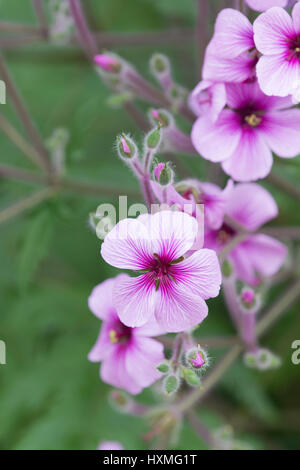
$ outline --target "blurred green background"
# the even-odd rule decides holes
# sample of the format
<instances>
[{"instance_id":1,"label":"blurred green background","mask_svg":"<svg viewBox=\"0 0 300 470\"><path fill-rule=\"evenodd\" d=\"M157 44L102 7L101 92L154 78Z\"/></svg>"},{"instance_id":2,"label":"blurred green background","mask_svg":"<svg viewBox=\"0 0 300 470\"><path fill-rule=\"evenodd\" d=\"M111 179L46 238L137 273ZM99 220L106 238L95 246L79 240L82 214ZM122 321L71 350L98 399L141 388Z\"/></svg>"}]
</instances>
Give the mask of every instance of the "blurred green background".
<instances>
[{"instance_id":1,"label":"blurred green background","mask_svg":"<svg viewBox=\"0 0 300 470\"><path fill-rule=\"evenodd\" d=\"M117 195L136 190L137 195L129 198L129 202L140 202L138 186L134 178L117 158L113 147L115 136L121 131L130 131L137 140L141 140L141 134L122 109L112 109L109 105L110 93L101 82L78 47L59 47L45 42L3 48L3 55L44 139L48 138L56 127L64 127L71 133L66 160L66 176L109 188L118 188L115 197L107 190L101 195L61 190L54 198L27 212L0 225L0 279L1 285L0 338L7 344L7 365L0 365L0 449L94 449L102 439L119 440L126 449L147 448L141 436L148 430L147 423L140 419L119 414L108 405L107 396L110 388L99 380L99 365L88 363L87 355L97 336L100 324L87 309L87 298L94 285L117 272L101 260L99 253L100 242L88 226L88 214L103 202L117 203ZM253 448L299 448L300 412L300 367L291 363L291 344L299 335L300 323L299 306L293 306L264 339L263 344L282 356L283 366L278 370L262 373L246 370L241 361L236 363L222 380L216 390L196 411L211 429L227 423L233 426L238 437L250 443ZM131 33L194 27L196 13L194 0L84 0L85 10L94 31ZM183 41L122 47L122 40L114 50L133 62L142 73L150 79L148 61L152 53L160 51L169 55L172 61L176 81L190 89L197 83L196 52L191 34ZM201 336L214 336L234 333L221 297L210 302L210 315L198 331ZM0 0L0 20L34 24L36 20L29 0ZM276 223L283 225L298 225L300 219L298 202L272 186L266 185L278 202L281 214ZM0 179L1 210L37 189L37 185ZM0 163L33 170L33 166L0 131ZM206 177L201 160L181 155L177 176ZM206 447L189 426L185 424L177 449L200 449ZM293 160L282 163L276 160L275 169L298 185L300 173L299 163ZM0 111L23 133L9 100L6 105L0 105ZM275 299L285 286L283 282L270 290L267 306ZM139 399L145 403L161 399L146 390ZM224 352L211 350L213 362ZM213 10L218 11L221 2L212 1ZM143 103L141 109L148 110Z\"/></svg>"}]
</instances>

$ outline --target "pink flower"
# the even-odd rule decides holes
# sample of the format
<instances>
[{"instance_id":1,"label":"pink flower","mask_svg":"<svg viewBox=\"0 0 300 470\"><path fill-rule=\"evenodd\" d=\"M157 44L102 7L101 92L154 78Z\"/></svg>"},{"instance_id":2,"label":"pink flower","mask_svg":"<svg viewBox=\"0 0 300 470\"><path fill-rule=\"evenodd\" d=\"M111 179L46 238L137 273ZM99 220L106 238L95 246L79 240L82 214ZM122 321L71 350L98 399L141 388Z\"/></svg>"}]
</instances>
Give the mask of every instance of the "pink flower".
<instances>
[{"instance_id":1,"label":"pink flower","mask_svg":"<svg viewBox=\"0 0 300 470\"><path fill-rule=\"evenodd\" d=\"M216 21L214 34L212 39L207 47L205 57L203 69L203 79L207 81L220 82L232 82L236 83L255 78L255 67L257 63L258 57L254 42L253 33L253 26L245 15L236 10L228 8L221 11L218 16Z\"/></svg>"},{"instance_id":2,"label":"pink flower","mask_svg":"<svg viewBox=\"0 0 300 470\"><path fill-rule=\"evenodd\" d=\"M228 259L232 262L236 277L251 285L255 285L260 282L261 278L273 276L280 269L287 255L287 249L284 245L272 237L262 234L252 234L240 243L229 253ZM226 209L226 214L241 225L250 232L255 232L264 224L278 215L278 209L276 203L270 193L260 186L253 183L236 185L232 191ZM231 241L236 234L235 230L225 222L218 231L207 231L205 238L205 246L220 251L225 245Z\"/></svg>"},{"instance_id":3,"label":"pink flower","mask_svg":"<svg viewBox=\"0 0 300 470\"><path fill-rule=\"evenodd\" d=\"M185 211L190 203L191 208L190 212L194 217L196 214L196 204L203 204L204 208L205 226L213 229L217 229L222 225L223 221L226 204L233 184L232 180L229 180L226 186L223 190L216 185L211 183L200 182L199 180L187 179L178 183L175 187L171 185L165 189L160 187L156 182L152 182L152 188L155 195L160 203L168 204L170 207L174 205L180 210Z\"/></svg>"},{"instance_id":4,"label":"pink flower","mask_svg":"<svg viewBox=\"0 0 300 470\"><path fill-rule=\"evenodd\" d=\"M272 7L278 6L279 7L286 7L288 3L288 0L246 0L247 4L254 10L259 11L265 11Z\"/></svg>"},{"instance_id":5,"label":"pink flower","mask_svg":"<svg viewBox=\"0 0 300 470\"><path fill-rule=\"evenodd\" d=\"M114 302L119 316L122 322L131 327L141 326L154 317L164 331L173 332L183 331L202 322L207 315L208 309L204 300L218 295L221 281L221 276L218 259L214 251L204 249L198 250L191 255L187 256L195 241L198 229L198 224L196 219L183 212L164 211L151 215L145 214L136 219L127 219L120 221L106 237L101 248L101 254L105 261L118 268L134 270L139 274L137 277L120 279L114 289Z\"/></svg>"},{"instance_id":6,"label":"pink flower","mask_svg":"<svg viewBox=\"0 0 300 470\"><path fill-rule=\"evenodd\" d=\"M191 135L192 142L198 153L208 160L215 162L222 162L222 167L225 172L237 181L250 181L266 177L270 171L273 164L272 151L282 158L291 158L300 153L300 109L288 109L292 104L292 100L288 98L269 97L263 94L256 83L240 84L226 85L226 89L228 109L221 111L218 120L214 123L205 117L198 118L194 124Z\"/></svg>"},{"instance_id":7,"label":"pink flower","mask_svg":"<svg viewBox=\"0 0 300 470\"><path fill-rule=\"evenodd\" d=\"M194 112L198 116L208 116L213 122L217 119L219 114L226 104L226 91L224 83L214 83L209 81L201 81L191 93L189 97L189 106Z\"/></svg>"},{"instance_id":8,"label":"pink flower","mask_svg":"<svg viewBox=\"0 0 300 470\"><path fill-rule=\"evenodd\" d=\"M163 349L163 345L150 337L165 333L153 321L140 328L131 328L123 324L118 317L114 304L114 289L118 289L119 284L128 280L129 276L122 274L115 278L106 280L94 288L88 300L90 310L103 322L98 338L88 357L91 362L102 362L100 374L103 381L116 387L124 389L132 394L136 394L141 393L142 389L149 386L162 376L155 367L164 360Z\"/></svg>"},{"instance_id":9,"label":"pink flower","mask_svg":"<svg viewBox=\"0 0 300 470\"><path fill-rule=\"evenodd\" d=\"M300 82L300 2L294 6L292 13L292 17L282 8L276 7L272 8L258 17L254 24L255 41L257 49L263 54L257 65L257 74L259 83L261 88L267 95L286 96L293 93L295 88Z\"/></svg>"},{"instance_id":10,"label":"pink flower","mask_svg":"<svg viewBox=\"0 0 300 470\"><path fill-rule=\"evenodd\" d=\"M115 441L103 441L99 443L98 450L124 450L124 447L119 442Z\"/></svg>"}]
</instances>

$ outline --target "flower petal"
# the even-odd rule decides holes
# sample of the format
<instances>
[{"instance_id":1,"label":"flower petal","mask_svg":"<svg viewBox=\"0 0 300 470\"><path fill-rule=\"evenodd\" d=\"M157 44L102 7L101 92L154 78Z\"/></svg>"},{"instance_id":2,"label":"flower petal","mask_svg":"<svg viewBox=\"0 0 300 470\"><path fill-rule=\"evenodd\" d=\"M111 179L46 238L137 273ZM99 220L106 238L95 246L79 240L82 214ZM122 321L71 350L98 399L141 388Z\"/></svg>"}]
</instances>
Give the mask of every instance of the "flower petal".
<instances>
[{"instance_id":1,"label":"flower petal","mask_svg":"<svg viewBox=\"0 0 300 470\"><path fill-rule=\"evenodd\" d=\"M167 263L177 259L185 254L193 245L198 233L198 225L196 219L187 213L167 210L156 213L150 217L148 230L152 245L152 249L154 253L158 254L159 258ZM188 200L185 204L189 204Z\"/></svg>"},{"instance_id":2,"label":"flower petal","mask_svg":"<svg viewBox=\"0 0 300 470\"><path fill-rule=\"evenodd\" d=\"M256 58L247 52L241 54L237 57L233 58L226 58L210 52L210 48L206 52L203 68L203 78L206 80L210 80L218 82L226 82L241 83L254 76L255 72Z\"/></svg>"},{"instance_id":3,"label":"flower petal","mask_svg":"<svg viewBox=\"0 0 300 470\"><path fill-rule=\"evenodd\" d=\"M245 130L238 146L230 158L222 162L222 167L225 172L237 181L251 181L263 178L268 175L272 167L273 159L271 151L267 145L261 133L256 130Z\"/></svg>"},{"instance_id":4,"label":"flower petal","mask_svg":"<svg viewBox=\"0 0 300 470\"><path fill-rule=\"evenodd\" d=\"M288 0L246 0L246 1L250 7L254 10L259 11L264 11L268 10L268 9L276 6L280 7L284 7L288 4Z\"/></svg>"},{"instance_id":5,"label":"flower petal","mask_svg":"<svg viewBox=\"0 0 300 470\"><path fill-rule=\"evenodd\" d=\"M208 160L215 162L220 162L231 156L237 147L241 136L241 129L237 122L237 118L234 112L227 110L223 110L220 114L218 120L214 123L209 120L205 117L201 117L197 119L193 126L191 136L192 142L198 153Z\"/></svg>"},{"instance_id":6,"label":"flower petal","mask_svg":"<svg viewBox=\"0 0 300 470\"><path fill-rule=\"evenodd\" d=\"M170 281L165 284L163 289L160 288L157 292L158 296L156 305L155 314L157 321L165 331L172 332L180 332L197 325L203 321L207 315L208 311L208 308L204 300L198 295L196 295L184 287L177 285L172 281Z\"/></svg>"},{"instance_id":7,"label":"flower petal","mask_svg":"<svg viewBox=\"0 0 300 470\"><path fill-rule=\"evenodd\" d=\"M125 362L126 358L126 348L116 348L112 355L108 358L103 361L101 365L100 372L101 379L105 382L115 387L121 388L125 390L129 393L134 395L140 393L142 389L140 385L136 383L128 373Z\"/></svg>"},{"instance_id":8,"label":"flower petal","mask_svg":"<svg viewBox=\"0 0 300 470\"><path fill-rule=\"evenodd\" d=\"M173 266L174 270L172 274L177 283L181 286L182 284L193 292L205 299L218 296L222 279L219 262L215 251L207 249L201 249L177 265Z\"/></svg>"},{"instance_id":9,"label":"flower petal","mask_svg":"<svg viewBox=\"0 0 300 470\"><path fill-rule=\"evenodd\" d=\"M246 243L246 247L250 261L255 271L256 271L265 277L270 277L277 273L283 264L287 254L287 250L286 246L277 240L269 236L262 234L258 234L250 237Z\"/></svg>"},{"instance_id":10,"label":"flower petal","mask_svg":"<svg viewBox=\"0 0 300 470\"><path fill-rule=\"evenodd\" d=\"M292 17L295 31L299 36L300 30L300 5L299 0L295 5L292 11Z\"/></svg>"},{"instance_id":11,"label":"flower petal","mask_svg":"<svg viewBox=\"0 0 300 470\"><path fill-rule=\"evenodd\" d=\"M250 231L255 231L264 224L278 216L278 208L274 199L270 193L260 185L253 183L245 183L236 185L233 190L229 199L226 212L233 219L237 221L247 229Z\"/></svg>"},{"instance_id":12,"label":"flower petal","mask_svg":"<svg viewBox=\"0 0 300 470\"><path fill-rule=\"evenodd\" d=\"M291 158L297 156L300 152L300 109L292 109L290 110L280 111L269 113L264 121L265 133L265 140L272 150L275 153L279 156L285 158Z\"/></svg>"},{"instance_id":13,"label":"flower petal","mask_svg":"<svg viewBox=\"0 0 300 470\"><path fill-rule=\"evenodd\" d=\"M113 304L112 294L115 282L118 277L115 278L107 279L95 287L93 289L88 299L88 304L89 308L94 315L103 320L108 319L115 310Z\"/></svg>"},{"instance_id":14,"label":"flower petal","mask_svg":"<svg viewBox=\"0 0 300 470\"><path fill-rule=\"evenodd\" d=\"M106 236L101 248L101 254L105 261L113 266L123 269L141 270L147 268L153 258L152 254L151 245L146 228L143 223L135 219L124 219L119 222Z\"/></svg>"},{"instance_id":15,"label":"flower petal","mask_svg":"<svg viewBox=\"0 0 300 470\"><path fill-rule=\"evenodd\" d=\"M257 49L263 54L273 55L282 53L287 50L287 40L296 33L295 32L291 16L283 9L279 7L270 8L266 13L261 14L255 21L253 26L254 32L254 39Z\"/></svg>"},{"instance_id":16,"label":"flower petal","mask_svg":"<svg viewBox=\"0 0 300 470\"><path fill-rule=\"evenodd\" d=\"M285 58L285 54L277 54L279 55L263 56L259 59L257 66L257 75L259 84L263 92L267 95L274 95L283 97L293 93L300 81L300 66L298 61L287 61Z\"/></svg>"},{"instance_id":17,"label":"flower petal","mask_svg":"<svg viewBox=\"0 0 300 470\"><path fill-rule=\"evenodd\" d=\"M125 365L128 374L132 379L135 382L142 388L149 387L152 383L161 378L161 373L157 370L156 366L160 364L164 359L163 350L163 344L150 338L141 337L139 338L135 338L134 342L128 348L126 352Z\"/></svg>"},{"instance_id":18,"label":"flower petal","mask_svg":"<svg viewBox=\"0 0 300 470\"><path fill-rule=\"evenodd\" d=\"M99 362L103 360L110 355L111 355L115 347L115 346L109 339L109 333L110 327L105 322L101 328L100 332L95 344L91 350L88 355L88 359L92 362Z\"/></svg>"},{"instance_id":19,"label":"flower petal","mask_svg":"<svg viewBox=\"0 0 300 470\"><path fill-rule=\"evenodd\" d=\"M132 327L138 327L144 325L154 314L154 308L155 290L153 281L150 279L148 274L144 274L135 278L127 277L120 280L115 286L113 294L114 296L114 303L120 319L125 325Z\"/></svg>"},{"instance_id":20,"label":"flower petal","mask_svg":"<svg viewBox=\"0 0 300 470\"><path fill-rule=\"evenodd\" d=\"M242 280L247 283L254 286L258 284L262 277L269 277L274 275L281 267L287 255L287 249L285 245L273 238L263 234L251 235L245 242L244 242L239 245L230 253L229 257L234 265L235 271L237 278Z\"/></svg>"},{"instance_id":21,"label":"flower petal","mask_svg":"<svg viewBox=\"0 0 300 470\"><path fill-rule=\"evenodd\" d=\"M220 50L220 56L230 58L236 57L243 52L253 48L254 47L253 34L253 29L251 24L247 17L238 11L234 9L227 8L222 10L217 17L215 25L215 32L210 47L218 51Z\"/></svg>"}]
</instances>

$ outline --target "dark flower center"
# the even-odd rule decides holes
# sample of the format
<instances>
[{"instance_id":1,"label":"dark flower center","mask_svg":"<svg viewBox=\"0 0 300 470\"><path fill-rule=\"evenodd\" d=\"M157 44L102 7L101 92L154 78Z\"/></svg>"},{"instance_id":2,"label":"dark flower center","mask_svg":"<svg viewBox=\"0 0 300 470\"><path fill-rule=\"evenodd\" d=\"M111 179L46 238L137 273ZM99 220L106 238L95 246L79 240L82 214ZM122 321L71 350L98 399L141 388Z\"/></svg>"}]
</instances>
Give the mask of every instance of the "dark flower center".
<instances>
[{"instance_id":1,"label":"dark flower center","mask_svg":"<svg viewBox=\"0 0 300 470\"><path fill-rule=\"evenodd\" d=\"M111 343L116 344L120 343L127 342L129 341L131 337L132 329L128 327L120 322L116 324L115 324L113 328L109 330L109 338Z\"/></svg>"},{"instance_id":2,"label":"dark flower center","mask_svg":"<svg viewBox=\"0 0 300 470\"><path fill-rule=\"evenodd\" d=\"M226 244L235 236L236 232L230 226L225 223L224 222L221 228L220 227L217 237L217 241L220 243L218 244L224 245Z\"/></svg>"},{"instance_id":3,"label":"dark flower center","mask_svg":"<svg viewBox=\"0 0 300 470\"><path fill-rule=\"evenodd\" d=\"M243 127L254 128L258 127L261 123L263 119L264 111L260 110L258 106L257 107L253 104L254 105L250 104L251 105L240 109L235 109L235 112L240 115L241 121L241 123Z\"/></svg>"},{"instance_id":4,"label":"dark flower center","mask_svg":"<svg viewBox=\"0 0 300 470\"><path fill-rule=\"evenodd\" d=\"M288 61L295 59L300 59L300 36L297 35L297 36L290 41L289 46L289 53L285 60L289 60Z\"/></svg>"}]
</instances>

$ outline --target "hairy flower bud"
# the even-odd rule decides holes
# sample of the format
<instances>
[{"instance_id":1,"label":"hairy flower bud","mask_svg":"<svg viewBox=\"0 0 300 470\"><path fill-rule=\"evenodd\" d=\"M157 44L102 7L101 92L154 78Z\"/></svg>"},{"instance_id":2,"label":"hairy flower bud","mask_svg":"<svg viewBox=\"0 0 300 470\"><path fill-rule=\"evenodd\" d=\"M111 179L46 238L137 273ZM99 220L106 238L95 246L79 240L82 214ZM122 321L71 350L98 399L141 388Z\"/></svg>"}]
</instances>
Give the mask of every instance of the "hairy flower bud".
<instances>
[{"instance_id":1,"label":"hairy flower bud","mask_svg":"<svg viewBox=\"0 0 300 470\"><path fill-rule=\"evenodd\" d=\"M112 390L112 391L109 396L109 400L112 407L118 411L122 413L127 413L131 410L133 402L133 401L129 395L125 392L120 390Z\"/></svg>"},{"instance_id":2,"label":"hairy flower bud","mask_svg":"<svg viewBox=\"0 0 300 470\"><path fill-rule=\"evenodd\" d=\"M160 124L158 127L152 130L146 135L145 140L145 146L151 150L157 150L160 144L161 140L161 131L160 126L161 128Z\"/></svg>"},{"instance_id":3,"label":"hairy flower bud","mask_svg":"<svg viewBox=\"0 0 300 470\"><path fill-rule=\"evenodd\" d=\"M222 275L227 278L230 278L232 276L233 272L233 267L231 263L228 259L225 259L222 264L221 268L222 272Z\"/></svg>"},{"instance_id":4,"label":"hairy flower bud","mask_svg":"<svg viewBox=\"0 0 300 470\"><path fill-rule=\"evenodd\" d=\"M265 348L258 348L256 351L250 352L245 353L244 357L244 361L247 366L253 368L263 371L274 369L280 367L281 363L281 358L276 355L269 350Z\"/></svg>"},{"instance_id":5,"label":"hairy flower bud","mask_svg":"<svg viewBox=\"0 0 300 470\"><path fill-rule=\"evenodd\" d=\"M185 360L186 364L190 366L194 369L199 372L204 372L209 366L210 360L206 350L201 347L198 345L197 349L196 347L192 348L186 352L185 356Z\"/></svg>"},{"instance_id":6,"label":"hairy flower bud","mask_svg":"<svg viewBox=\"0 0 300 470\"><path fill-rule=\"evenodd\" d=\"M167 186L173 183L174 177L174 173L170 166L169 162L165 163L161 162L156 165L153 170L156 181L162 186Z\"/></svg>"},{"instance_id":7,"label":"hairy flower bud","mask_svg":"<svg viewBox=\"0 0 300 470\"><path fill-rule=\"evenodd\" d=\"M167 361L165 361L163 362L157 366L157 370L163 374L169 373L171 368L171 366L169 362Z\"/></svg>"},{"instance_id":8,"label":"hairy flower bud","mask_svg":"<svg viewBox=\"0 0 300 470\"><path fill-rule=\"evenodd\" d=\"M164 109L152 109L150 112L149 116L150 120L153 125L157 125L161 127L166 128L174 127L174 119L171 113L168 111Z\"/></svg>"},{"instance_id":9,"label":"hairy flower bud","mask_svg":"<svg viewBox=\"0 0 300 470\"><path fill-rule=\"evenodd\" d=\"M163 386L163 390L165 394L169 396L175 394L179 388L180 384L180 381L178 376L174 374L170 374L164 379Z\"/></svg>"},{"instance_id":10,"label":"hairy flower bud","mask_svg":"<svg viewBox=\"0 0 300 470\"><path fill-rule=\"evenodd\" d=\"M189 368L185 368L184 370L183 368L182 374L185 380L188 384L188 385L193 386L199 387L200 385L200 379L199 377L194 370Z\"/></svg>"},{"instance_id":11,"label":"hairy flower bud","mask_svg":"<svg viewBox=\"0 0 300 470\"><path fill-rule=\"evenodd\" d=\"M132 138L127 134L122 133L124 134L118 136L117 139L117 148L118 154L121 159L127 163L132 160L137 158L138 154L138 150L137 146Z\"/></svg>"},{"instance_id":12,"label":"hairy flower bud","mask_svg":"<svg viewBox=\"0 0 300 470\"><path fill-rule=\"evenodd\" d=\"M168 58L168 57L163 54L159 53L154 53L156 54L153 54L150 60L150 66L151 70L154 75L165 73L170 71L170 62Z\"/></svg>"},{"instance_id":13,"label":"hairy flower bud","mask_svg":"<svg viewBox=\"0 0 300 470\"><path fill-rule=\"evenodd\" d=\"M95 56L94 59L95 64L99 66L102 69L107 72L117 74L120 72L122 66L121 61L119 61L115 56L105 53L107 54L100 54Z\"/></svg>"}]
</instances>

